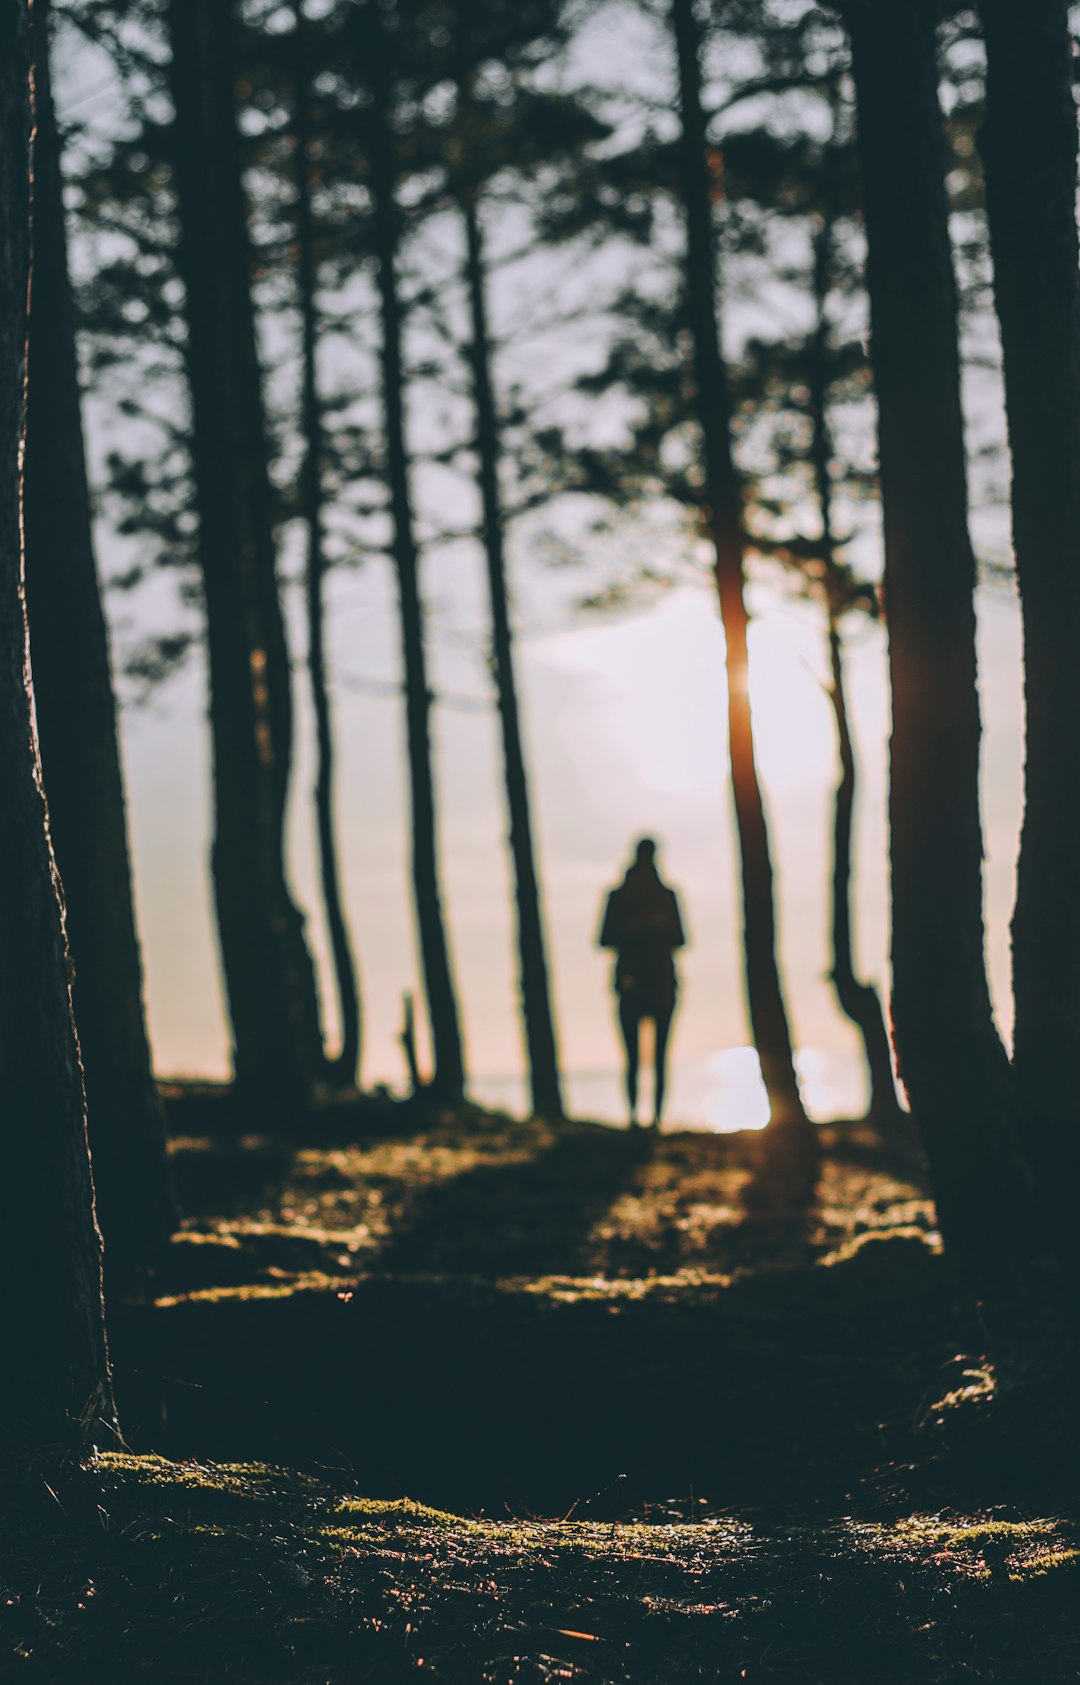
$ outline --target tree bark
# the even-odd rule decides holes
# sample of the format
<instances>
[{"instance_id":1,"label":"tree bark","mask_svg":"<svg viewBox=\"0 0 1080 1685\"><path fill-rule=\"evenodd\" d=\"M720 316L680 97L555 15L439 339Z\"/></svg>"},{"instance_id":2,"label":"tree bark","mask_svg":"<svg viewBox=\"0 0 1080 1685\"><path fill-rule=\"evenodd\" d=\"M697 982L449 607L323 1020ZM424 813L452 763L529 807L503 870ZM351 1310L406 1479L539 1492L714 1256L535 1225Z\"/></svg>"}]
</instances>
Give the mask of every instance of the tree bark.
<instances>
[{"instance_id":1,"label":"tree bark","mask_svg":"<svg viewBox=\"0 0 1080 1685\"><path fill-rule=\"evenodd\" d=\"M984 962L979 765L980 714L976 684L974 561L968 530L955 286L950 245L931 0L853 0L844 10L851 35L867 238L873 369L878 401L893 722L890 757L893 1032L899 1068L928 1156L942 1229L961 1251L1001 1259L1023 1219L1025 1179L1014 1139L1009 1064L994 1022Z\"/></svg>"},{"instance_id":2,"label":"tree bark","mask_svg":"<svg viewBox=\"0 0 1080 1685\"><path fill-rule=\"evenodd\" d=\"M1025 805L1012 933L1015 1011L1014 1070L1025 1118L1025 1144L1057 1206L1080 1172L1080 786L1076 772L1080 719L1080 577L1075 562L1080 529L1080 275L1076 221L1077 131L1070 38L1065 0L1028 0L1022 7L999 0L980 0L987 51L987 107L980 147L984 156L996 305L1001 327L1012 470L1013 537L1023 616L1026 723Z\"/></svg>"},{"instance_id":3,"label":"tree bark","mask_svg":"<svg viewBox=\"0 0 1080 1685\"><path fill-rule=\"evenodd\" d=\"M847 704L842 635L844 574L837 560L838 546L833 522L832 439L829 410L827 302L832 255L833 223L831 209L827 209L814 243L814 291L817 313L810 344L809 401L811 428L811 464L819 509L831 683L829 694L836 724L840 772L834 803L832 898L832 981L840 1008L855 1026L862 1038L869 1085L868 1120L886 1137L899 1133L901 1114L897 1102L888 1034L877 988L858 979L854 964L851 896L852 848L857 772Z\"/></svg>"},{"instance_id":4,"label":"tree bark","mask_svg":"<svg viewBox=\"0 0 1080 1685\"><path fill-rule=\"evenodd\" d=\"M514 665L504 545L504 527L498 478L500 447L498 415L491 378L491 346L488 328L482 231L475 199L466 192L459 198L466 238L466 277L471 323L469 355L476 422L476 440L483 534L492 622L492 656L503 745L510 850L514 869L521 1000L533 1111L541 1116L562 1117L563 1109L539 883L533 842L528 783L521 732Z\"/></svg>"},{"instance_id":5,"label":"tree bark","mask_svg":"<svg viewBox=\"0 0 1080 1685\"><path fill-rule=\"evenodd\" d=\"M373 69L373 137L369 158L373 232L381 313L381 381L395 563L399 588L405 691L407 748L412 820L412 869L418 935L434 1058L433 1093L450 1105L461 1099L465 1086L464 1053L439 881L437 823L430 734L431 694L428 678L417 547L414 533L405 426L402 312L397 283L398 217L392 131L388 116L380 45Z\"/></svg>"},{"instance_id":6,"label":"tree bark","mask_svg":"<svg viewBox=\"0 0 1080 1685\"><path fill-rule=\"evenodd\" d=\"M212 866L221 954L233 1035L236 1084L265 1103L302 1103L325 1072L315 976L300 914L289 894L284 857L284 830L292 735L288 656L276 575L270 482L250 283L247 211L241 178L233 82L233 8L223 0L169 0L175 116L173 165L180 220L179 264L187 297L187 363L194 419L193 448L208 643L215 819Z\"/></svg>"},{"instance_id":7,"label":"tree bark","mask_svg":"<svg viewBox=\"0 0 1080 1685\"><path fill-rule=\"evenodd\" d=\"M306 593L308 630L308 664L317 739L317 769L314 796L321 885L337 988L341 1028L341 1046L338 1055L328 1061L328 1072L337 1086L349 1087L357 1083L360 1063L362 1017L356 966L344 907L334 821L334 744L326 665L323 588L326 567L321 472L323 425L317 374L318 328L318 273L311 196L311 123L307 28L303 0L296 0L296 192L295 211L302 346L301 414L304 439L304 457L301 470L301 502L307 537Z\"/></svg>"},{"instance_id":8,"label":"tree bark","mask_svg":"<svg viewBox=\"0 0 1080 1685\"><path fill-rule=\"evenodd\" d=\"M24 502L27 595L37 722L54 849L65 891L68 937L74 962L73 998L85 1077L97 1206L111 1282L156 1261L176 1223L168 1182L163 1115L153 1076L143 1008L141 960L134 913L124 798L107 632L97 577L85 463L73 312L68 273L60 145L51 95L47 0L35 0L34 276L31 302Z\"/></svg>"},{"instance_id":9,"label":"tree bark","mask_svg":"<svg viewBox=\"0 0 1080 1685\"><path fill-rule=\"evenodd\" d=\"M741 489L732 456L730 390L720 346L717 313L717 267L712 209L714 194L701 92L700 39L692 0L673 0L672 15L678 60L681 127L681 189L687 230L687 297L691 326L697 414L702 434L704 466L703 519L715 552L715 575L725 639L732 790L741 862L747 997L752 1030L771 1107L771 1123L810 1132L797 1081L790 1030L777 959L773 876L766 819L755 759L749 685L748 618L744 597L744 534Z\"/></svg>"},{"instance_id":10,"label":"tree bark","mask_svg":"<svg viewBox=\"0 0 1080 1685\"><path fill-rule=\"evenodd\" d=\"M19 1471L32 1456L77 1454L90 1441L117 1433L102 1312L101 1242L95 1220L81 1067L72 1014L59 879L51 849L33 720L23 582L20 458L23 439L27 293L30 268L30 14L25 0L0 0L0 862L0 1116L4 1131L4 1174L0 1188L0 1268L8 1288L4 1321L9 1373L0 1394L0 1423L5 1465Z\"/></svg>"}]
</instances>

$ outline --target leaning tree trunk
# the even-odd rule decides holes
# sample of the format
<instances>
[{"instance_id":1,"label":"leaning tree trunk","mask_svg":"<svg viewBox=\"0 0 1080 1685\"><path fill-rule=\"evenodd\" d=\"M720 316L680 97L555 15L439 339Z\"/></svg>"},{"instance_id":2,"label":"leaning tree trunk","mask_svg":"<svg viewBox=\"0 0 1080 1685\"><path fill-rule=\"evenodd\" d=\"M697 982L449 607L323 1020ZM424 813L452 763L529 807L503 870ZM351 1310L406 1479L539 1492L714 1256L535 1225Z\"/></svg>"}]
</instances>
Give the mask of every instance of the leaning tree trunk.
<instances>
[{"instance_id":1,"label":"leaning tree trunk","mask_svg":"<svg viewBox=\"0 0 1080 1685\"><path fill-rule=\"evenodd\" d=\"M462 1098L465 1086L464 1052L440 890L437 829L430 732L431 695L427 671L423 607L420 594L418 556L413 524L404 410L403 325L397 278L398 225L391 129L385 107L385 89L376 67L374 140L369 159L374 241L381 312L381 365L383 409L395 563L399 590L405 687L407 749L411 800L413 884L419 943L434 1056L433 1092L449 1105Z\"/></svg>"},{"instance_id":2,"label":"leaning tree trunk","mask_svg":"<svg viewBox=\"0 0 1080 1685\"><path fill-rule=\"evenodd\" d=\"M1024 627L1026 731L1025 804L1012 935L1015 1009L1014 1070L1025 1118L1025 1144L1060 1217L1074 1235L1072 1197L1080 1167L1080 784L1077 771L1080 718L1080 575L1075 561L1080 535L1080 278L1076 219L1077 131L1070 38L1065 0L980 0L988 56L986 120L982 136L996 304L1001 327L1013 486L1013 534Z\"/></svg>"},{"instance_id":3,"label":"leaning tree trunk","mask_svg":"<svg viewBox=\"0 0 1080 1685\"><path fill-rule=\"evenodd\" d=\"M692 0L673 0L672 14L677 51L682 133L680 183L687 229L687 299L692 333L697 416L702 430L704 458L704 518L716 555L715 574L725 638L732 789L741 861L747 996L750 1019L774 1122L810 1132L796 1077L790 1030L778 966L773 877L766 819L755 759L749 687L748 618L744 597L744 538L741 490L731 448L731 403L727 372L721 352L717 318L717 275L709 153L701 93L700 40Z\"/></svg>"},{"instance_id":4,"label":"leaning tree trunk","mask_svg":"<svg viewBox=\"0 0 1080 1685\"><path fill-rule=\"evenodd\" d=\"M857 772L847 701L841 628L843 571L839 566L833 517L832 446L829 405L827 302L832 254L833 224L831 211L827 211L815 241L813 278L817 317L809 345L809 410L811 426L811 463L821 522L821 559L824 570L830 673L829 697L836 723L840 773L834 801L832 899L832 982L840 1008L860 1032L869 1083L868 1119L885 1137L899 1135L901 1114L897 1101L888 1033L877 988L857 977L854 962L851 876Z\"/></svg>"},{"instance_id":5,"label":"leaning tree trunk","mask_svg":"<svg viewBox=\"0 0 1080 1685\"><path fill-rule=\"evenodd\" d=\"M6 1286L5 1329L8 1369L0 1396L0 1438L4 1467L19 1472L42 1455L68 1455L116 1428L104 1328L100 1237L95 1223L82 1076L72 1015L59 880L51 851L32 713L24 601L20 483L29 244L30 16L25 0L0 0L0 863L0 1117L3 1127L4 1172L0 1190L0 1266Z\"/></svg>"},{"instance_id":6,"label":"leaning tree trunk","mask_svg":"<svg viewBox=\"0 0 1080 1685\"><path fill-rule=\"evenodd\" d=\"M194 419L193 449L209 664L215 819L212 865L222 961L233 1035L237 1085L269 1103L303 1101L324 1072L317 989L301 916L291 898L286 880L284 827L291 744L291 717L285 632L276 579L271 491L250 285L247 210L240 173L233 81L232 7L224 0L169 0L175 118L173 163L180 222L179 264L186 291L188 372Z\"/></svg>"},{"instance_id":7,"label":"leaning tree trunk","mask_svg":"<svg viewBox=\"0 0 1080 1685\"><path fill-rule=\"evenodd\" d=\"M296 89L296 189L295 216L302 343L302 381L301 410L305 452L301 469L301 508L307 536L307 575L308 665L317 738L317 769L314 793L321 885L337 989L341 1027L341 1050L328 1064L328 1074L337 1085L348 1087L357 1082L361 1050L361 1007L356 966L344 908L334 822L334 744L326 666L323 584L326 567L321 470L323 423L317 376L318 324L317 292L318 276L311 194L311 123L307 28L303 0L295 0Z\"/></svg>"},{"instance_id":8,"label":"leaning tree trunk","mask_svg":"<svg viewBox=\"0 0 1080 1685\"><path fill-rule=\"evenodd\" d=\"M491 376L491 348L487 317L482 233L475 199L466 193L460 199L466 237L466 276L472 331L470 351L483 534L491 609L493 665L502 733L510 850L514 867L521 999L533 1109L539 1115L560 1118L563 1114L559 1069L539 885L533 842L528 785L522 741L514 668L504 545L504 527L498 479L500 448L498 417Z\"/></svg>"},{"instance_id":9,"label":"leaning tree trunk","mask_svg":"<svg viewBox=\"0 0 1080 1685\"><path fill-rule=\"evenodd\" d=\"M60 144L50 92L47 0L35 0L34 276L30 319L25 501L26 582L37 721L55 854L63 882L75 976L73 994L86 1086L98 1214L111 1281L156 1261L176 1221L169 1192L162 1110L153 1077L143 1011L141 963L133 906L124 799L105 618L101 604L92 538L63 207Z\"/></svg>"},{"instance_id":10,"label":"leaning tree trunk","mask_svg":"<svg viewBox=\"0 0 1080 1685\"><path fill-rule=\"evenodd\" d=\"M897 1103L889 1039L878 989L858 977L854 968L851 900L852 840L856 784L856 765L847 706L842 641L838 617L831 605L827 614L831 680L829 695L835 718L841 772L835 795L833 837L832 917L833 968L831 978L840 1007L862 1036L869 1083L868 1121L885 1137L891 1139L901 1135L901 1110Z\"/></svg>"},{"instance_id":11,"label":"leaning tree trunk","mask_svg":"<svg viewBox=\"0 0 1080 1685\"><path fill-rule=\"evenodd\" d=\"M1003 1255L1025 1207L1024 1181L1012 1130L1010 1071L993 1017L984 961L979 766L980 715L976 684L974 560L968 532L955 287L950 245L931 0L851 0L845 11L851 34L867 237L873 368L878 401L893 722L890 759L893 1027L899 1070L925 1144L943 1230L961 1250L981 1256Z\"/></svg>"}]
</instances>

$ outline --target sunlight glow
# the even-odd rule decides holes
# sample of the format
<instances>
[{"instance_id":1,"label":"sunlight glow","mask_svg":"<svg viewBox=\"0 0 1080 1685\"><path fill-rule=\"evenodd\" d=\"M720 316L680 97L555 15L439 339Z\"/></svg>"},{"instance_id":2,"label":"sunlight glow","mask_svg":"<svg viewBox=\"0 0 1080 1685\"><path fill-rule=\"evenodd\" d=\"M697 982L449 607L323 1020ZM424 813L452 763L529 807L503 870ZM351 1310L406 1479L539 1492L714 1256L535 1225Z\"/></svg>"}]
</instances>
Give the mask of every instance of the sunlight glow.
<instances>
[{"instance_id":1,"label":"sunlight glow","mask_svg":"<svg viewBox=\"0 0 1080 1685\"><path fill-rule=\"evenodd\" d=\"M708 1063L712 1086L703 1108L703 1115L710 1129L723 1133L746 1129L757 1130L764 1128L769 1119L769 1106L756 1051L750 1047L736 1047L721 1051L710 1058Z\"/></svg>"},{"instance_id":2,"label":"sunlight glow","mask_svg":"<svg viewBox=\"0 0 1080 1685\"><path fill-rule=\"evenodd\" d=\"M835 728L830 704L822 682L808 660L806 627L791 625L778 616L755 623L750 634L751 708L760 773L767 785L777 789L819 785L834 775L837 754Z\"/></svg>"},{"instance_id":3,"label":"sunlight glow","mask_svg":"<svg viewBox=\"0 0 1080 1685\"><path fill-rule=\"evenodd\" d=\"M605 621L549 644L544 652L548 662L602 678L596 713L587 728L594 743L605 736L646 791L662 796L713 792L727 777L726 710L723 631L716 611L704 612L700 592L676 592L644 613L615 622ZM775 790L813 787L831 776L836 762L835 727L822 678L824 654L819 626L776 613L755 621L750 632L750 694L758 757L763 781Z\"/></svg>"}]
</instances>

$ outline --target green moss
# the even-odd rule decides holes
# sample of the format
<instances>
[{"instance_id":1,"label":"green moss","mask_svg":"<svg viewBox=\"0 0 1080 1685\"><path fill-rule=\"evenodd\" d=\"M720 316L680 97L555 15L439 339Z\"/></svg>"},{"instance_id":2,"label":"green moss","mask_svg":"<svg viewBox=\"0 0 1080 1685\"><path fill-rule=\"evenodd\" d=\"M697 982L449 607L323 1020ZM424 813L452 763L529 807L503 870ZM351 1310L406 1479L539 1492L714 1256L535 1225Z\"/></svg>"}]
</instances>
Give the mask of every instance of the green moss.
<instances>
[{"instance_id":1,"label":"green moss","mask_svg":"<svg viewBox=\"0 0 1080 1685\"><path fill-rule=\"evenodd\" d=\"M335 1506L335 1514L346 1520L357 1522L387 1523L393 1521L435 1527L449 1527L467 1529L474 1524L451 1513L422 1504L407 1497L393 1500L381 1500L350 1497L339 1500Z\"/></svg>"},{"instance_id":2,"label":"green moss","mask_svg":"<svg viewBox=\"0 0 1080 1685\"><path fill-rule=\"evenodd\" d=\"M849 1535L858 1548L888 1558L900 1558L910 1563L922 1562L954 1574L991 1579L1003 1573L1016 1582L1074 1564L1080 1557L1064 1522L1055 1518L1008 1519L992 1516L965 1519L916 1514L888 1523L849 1522Z\"/></svg>"},{"instance_id":3,"label":"green moss","mask_svg":"<svg viewBox=\"0 0 1080 1685\"><path fill-rule=\"evenodd\" d=\"M231 1463L173 1462L159 1456L107 1452L96 1458L93 1467L102 1479L104 1513L117 1510L124 1519L135 1513L151 1514L167 1502L173 1519L178 1513L229 1515L238 1503L249 1513L253 1508L269 1514L298 1505L310 1509L313 1503L325 1501L325 1490L317 1480L293 1470L255 1463Z\"/></svg>"},{"instance_id":4,"label":"green moss","mask_svg":"<svg viewBox=\"0 0 1080 1685\"><path fill-rule=\"evenodd\" d=\"M1055 1530L1059 1524L1054 1521L1035 1520L1025 1521L1009 1521L996 1518L945 1528L942 1535L955 1544L970 1544L979 1546L992 1541L1016 1543L1026 1543L1037 1537L1042 1537L1049 1530Z\"/></svg>"},{"instance_id":5,"label":"green moss","mask_svg":"<svg viewBox=\"0 0 1080 1685\"><path fill-rule=\"evenodd\" d=\"M1067 1567L1080 1561L1080 1551L1072 1547L1060 1546L1037 1546L1023 1559L1021 1577L1029 1575L1042 1575L1057 1569Z\"/></svg>"}]
</instances>

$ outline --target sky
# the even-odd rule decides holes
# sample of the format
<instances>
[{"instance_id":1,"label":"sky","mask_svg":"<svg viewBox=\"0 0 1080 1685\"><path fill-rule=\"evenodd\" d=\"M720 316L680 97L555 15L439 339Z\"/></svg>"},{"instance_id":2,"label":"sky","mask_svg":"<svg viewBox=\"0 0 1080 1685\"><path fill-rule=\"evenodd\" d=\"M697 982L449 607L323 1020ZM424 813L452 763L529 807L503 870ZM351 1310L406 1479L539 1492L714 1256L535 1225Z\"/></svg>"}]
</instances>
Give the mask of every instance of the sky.
<instances>
[{"instance_id":1,"label":"sky","mask_svg":"<svg viewBox=\"0 0 1080 1685\"><path fill-rule=\"evenodd\" d=\"M690 935L673 1042L669 1121L725 1129L764 1123L767 1112L745 1019L739 940L738 872L727 778L722 634L704 556L685 533L674 540L682 584L615 613L573 612L593 573L552 568L536 528L516 532L510 546L526 739L552 961L557 1027L571 1106L589 1116L621 1117L609 958L594 949L601 903L642 833L659 838L661 870L679 890ZM857 1038L837 1009L827 980L831 803L837 772L820 611L795 600L764 569L751 584L752 703L776 869L782 965L806 1098L815 1116L858 1114L867 1099ZM524 1101L522 1035L517 1007L510 884L494 709L481 649L482 565L473 548L433 546L423 565L436 684L435 745L446 911L475 1095L519 1107ZM365 1012L363 1082L402 1088L406 1076L398 1038L406 989L421 997L410 898L396 600L389 561L371 553L360 567L336 569L329 582L329 648L339 762L337 811L347 908L359 958ZM122 731L151 1037L161 1075L228 1076L228 1039L216 954L209 884L209 750L204 672L197 657L145 706L124 708ZM1022 719L1019 616L1009 585L998 582L979 591L988 962L1003 1031L1010 1030L1008 936L1021 805ZM886 989L888 935L885 818L888 712L884 633L876 624L853 624L847 637L850 699L860 768L856 848L856 944L862 974ZM301 663L296 673L297 747L290 820L290 868L318 964L331 1042L334 1000L314 866L312 723ZM100 64L77 52L61 66L60 89L71 111L108 129L111 89ZM160 580L136 599L108 595L117 646L171 611L173 583ZM1000 390L994 373L972 369L965 388L972 441L1001 436ZM999 488L974 521L979 552L999 557L1008 546ZM552 353L542 334L503 362L503 377L528 378ZM614 532L603 564L613 572L648 553L649 536ZM102 521L97 546L106 577L123 570L131 552ZM89 404L91 460L98 475L111 430L101 404ZM873 520L858 540L857 561L871 577L881 570ZM507 281L493 301L504 330L524 300ZM304 650L296 591L286 588L295 655ZM526 275L524 306L551 289L552 275ZM412 396L415 438L433 410L423 391ZM421 475L421 503L446 501L446 486ZM277 381L287 405L292 375L287 365ZM631 50L621 38L606 44L616 59ZM286 553L284 576L296 577L297 557ZM328 384L339 378L331 345Z\"/></svg>"}]
</instances>

